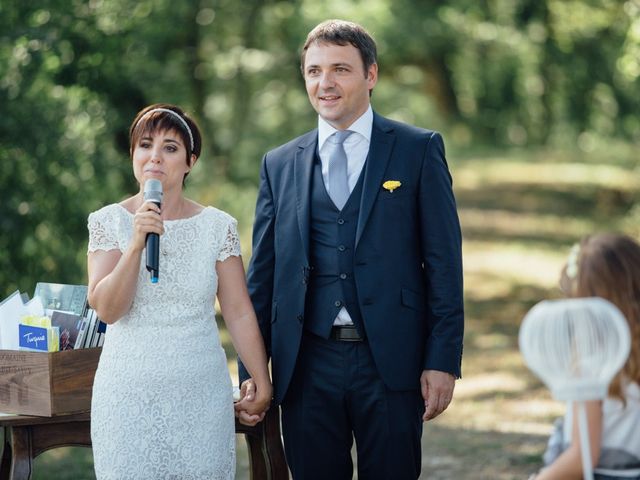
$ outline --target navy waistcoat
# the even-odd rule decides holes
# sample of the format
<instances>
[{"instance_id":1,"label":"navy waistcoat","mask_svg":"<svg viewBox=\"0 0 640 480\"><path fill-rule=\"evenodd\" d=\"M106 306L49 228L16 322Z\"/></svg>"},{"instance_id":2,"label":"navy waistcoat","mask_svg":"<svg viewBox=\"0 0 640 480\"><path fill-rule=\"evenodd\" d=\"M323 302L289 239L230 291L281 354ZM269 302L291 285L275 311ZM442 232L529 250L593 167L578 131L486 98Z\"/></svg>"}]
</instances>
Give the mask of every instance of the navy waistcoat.
<instances>
[{"instance_id":1,"label":"navy waistcoat","mask_svg":"<svg viewBox=\"0 0 640 480\"><path fill-rule=\"evenodd\" d=\"M354 265L354 248L364 173L364 168L342 211L339 211L330 198L324 185L320 159L316 156L312 179L310 223L310 247L311 271L306 299L304 327L320 337L328 338L334 321L341 308L345 306L361 335L365 334L353 275Z\"/></svg>"}]
</instances>

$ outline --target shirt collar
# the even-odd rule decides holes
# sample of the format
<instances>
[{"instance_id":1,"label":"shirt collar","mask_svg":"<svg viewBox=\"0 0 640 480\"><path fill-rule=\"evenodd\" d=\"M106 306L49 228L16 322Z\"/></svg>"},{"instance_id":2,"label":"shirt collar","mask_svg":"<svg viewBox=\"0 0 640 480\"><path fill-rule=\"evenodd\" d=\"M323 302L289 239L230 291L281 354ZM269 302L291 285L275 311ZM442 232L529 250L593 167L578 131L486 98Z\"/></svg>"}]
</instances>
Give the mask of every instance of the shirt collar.
<instances>
[{"instance_id":1,"label":"shirt collar","mask_svg":"<svg viewBox=\"0 0 640 480\"><path fill-rule=\"evenodd\" d=\"M369 142L370 142L373 122L373 113L371 105L369 104L368 108L363 115L362 115L353 123L347 129L359 134ZM327 139L337 131L335 128L328 123L320 116L318 116L318 150L322 149Z\"/></svg>"}]
</instances>

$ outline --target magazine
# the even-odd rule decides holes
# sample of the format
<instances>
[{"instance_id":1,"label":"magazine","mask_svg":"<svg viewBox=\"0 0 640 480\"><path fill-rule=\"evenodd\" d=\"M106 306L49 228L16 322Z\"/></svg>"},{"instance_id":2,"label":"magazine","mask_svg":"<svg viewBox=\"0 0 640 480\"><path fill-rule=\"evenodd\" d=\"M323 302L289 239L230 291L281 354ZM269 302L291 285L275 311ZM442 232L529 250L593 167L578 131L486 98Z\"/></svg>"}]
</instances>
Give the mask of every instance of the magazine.
<instances>
[{"instance_id":1,"label":"magazine","mask_svg":"<svg viewBox=\"0 0 640 480\"><path fill-rule=\"evenodd\" d=\"M84 315L87 307L87 299L88 287L83 285L74 285L40 282L36 284L34 296L40 298L45 309L48 310L55 310L69 312L82 316Z\"/></svg>"}]
</instances>

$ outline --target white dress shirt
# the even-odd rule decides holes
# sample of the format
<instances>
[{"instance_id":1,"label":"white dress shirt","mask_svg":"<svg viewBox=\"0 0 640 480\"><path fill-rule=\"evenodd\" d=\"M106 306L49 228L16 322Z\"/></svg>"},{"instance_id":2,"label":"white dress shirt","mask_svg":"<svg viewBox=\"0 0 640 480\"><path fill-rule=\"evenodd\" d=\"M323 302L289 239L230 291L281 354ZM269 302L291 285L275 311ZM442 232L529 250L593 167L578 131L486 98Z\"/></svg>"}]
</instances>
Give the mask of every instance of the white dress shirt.
<instances>
[{"instance_id":1,"label":"white dress shirt","mask_svg":"<svg viewBox=\"0 0 640 480\"><path fill-rule=\"evenodd\" d=\"M373 112L370 104L367 111L361 116L351 125L346 129L355 132L343 141L343 145L347 159L348 185L350 193L352 192L362 172L369 151L373 120ZM328 193L330 189L328 179L329 161L329 152L331 147L327 145L327 139L337 131L336 129L319 116L318 119L318 137L319 155L321 160L323 181ZM353 325L353 322L345 307L342 307L334 321L334 325Z\"/></svg>"},{"instance_id":2,"label":"white dress shirt","mask_svg":"<svg viewBox=\"0 0 640 480\"><path fill-rule=\"evenodd\" d=\"M346 129L355 132L346 139L343 144L347 159L348 183L350 193L355 186L362 170L369 151L373 120L373 113L370 104L368 110L350 126ZM327 145L327 139L337 131L334 127L327 123L322 117L318 117L318 139L319 153L322 166L322 172L323 180L328 193L329 191L328 173L329 167L329 154L331 147Z\"/></svg>"}]
</instances>

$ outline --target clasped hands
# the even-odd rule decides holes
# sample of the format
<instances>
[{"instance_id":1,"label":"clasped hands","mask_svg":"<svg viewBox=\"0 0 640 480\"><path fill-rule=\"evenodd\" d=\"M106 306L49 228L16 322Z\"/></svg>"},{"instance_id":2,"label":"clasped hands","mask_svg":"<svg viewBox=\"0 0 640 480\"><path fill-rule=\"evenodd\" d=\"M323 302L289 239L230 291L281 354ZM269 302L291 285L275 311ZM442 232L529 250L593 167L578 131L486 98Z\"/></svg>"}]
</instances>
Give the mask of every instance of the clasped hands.
<instances>
[{"instance_id":1,"label":"clasped hands","mask_svg":"<svg viewBox=\"0 0 640 480\"><path fill-rule=\"evenodd\" d=\"M272 386L269 384L259 389L253 379L250 378L242 382L240 389L240 399L234 402L234 407L235 415L242 424L249 426L253 426L262 421L271 404L272 394Z\"/></svg>"}]
</instances>

